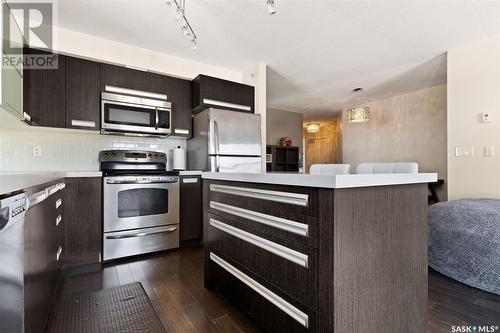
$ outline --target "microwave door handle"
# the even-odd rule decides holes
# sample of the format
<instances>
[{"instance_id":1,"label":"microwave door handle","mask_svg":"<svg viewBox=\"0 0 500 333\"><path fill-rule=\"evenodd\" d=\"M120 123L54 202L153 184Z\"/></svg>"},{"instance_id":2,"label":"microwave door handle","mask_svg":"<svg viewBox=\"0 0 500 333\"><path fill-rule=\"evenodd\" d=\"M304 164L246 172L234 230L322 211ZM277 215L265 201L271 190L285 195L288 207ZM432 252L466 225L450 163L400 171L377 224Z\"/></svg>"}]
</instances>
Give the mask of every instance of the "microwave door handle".
<instances>
[{"instance_id":1,"label":"microwave door handle","mask_svg":"<svg viewBox=\"0 0 500 333\"><path fill-rule=\"evenodd\" d=\"M158 130L159 122L159 112L157 107L155 107L155 129Z\"/></svg>"}]
</instances>

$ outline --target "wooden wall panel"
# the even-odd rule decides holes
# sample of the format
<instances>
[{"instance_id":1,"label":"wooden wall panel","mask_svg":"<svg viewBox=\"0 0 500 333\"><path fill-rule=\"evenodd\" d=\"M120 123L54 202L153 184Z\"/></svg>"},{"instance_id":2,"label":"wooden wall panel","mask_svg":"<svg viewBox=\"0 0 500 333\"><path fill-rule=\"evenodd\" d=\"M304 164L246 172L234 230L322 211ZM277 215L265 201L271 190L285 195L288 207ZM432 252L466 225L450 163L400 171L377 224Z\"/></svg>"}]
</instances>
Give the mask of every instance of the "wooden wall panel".
<instances>
[{"instance_id":1,"label":"wooden wall panel","mask_svg":"<svg viewBox=\"0 0 500 333\"><path fill-rule=\"evenodd\" d=\"M316 133L308 133L304 127L305 151L305 170L308 174L311 164L329 164L342 163L342 158L341 125L339 119L332 119L334 120L323 121L319 121L320 125L320 131Z\"/></svg>"}]
</instances>

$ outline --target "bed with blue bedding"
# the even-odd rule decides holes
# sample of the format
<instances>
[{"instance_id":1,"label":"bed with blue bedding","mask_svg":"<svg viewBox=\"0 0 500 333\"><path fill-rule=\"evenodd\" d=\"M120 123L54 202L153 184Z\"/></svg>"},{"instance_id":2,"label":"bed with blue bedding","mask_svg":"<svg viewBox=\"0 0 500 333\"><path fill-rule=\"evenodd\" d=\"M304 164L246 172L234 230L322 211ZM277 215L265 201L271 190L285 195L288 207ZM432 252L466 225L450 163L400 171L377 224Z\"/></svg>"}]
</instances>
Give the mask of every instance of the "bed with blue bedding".
<instances>
[{"instance_id":1,"label":"bed with blue bedding","mask_svg":"<svg viewBox=\"0 0 500 333\"><path fill-rule=\"evenodd\" d=\"M500 295L500 200L490 199L463 199L446 202L438 203L429 207L429 241L428 246L429 266L439 272L465 284Z\"/></svg>"}]
</instances>

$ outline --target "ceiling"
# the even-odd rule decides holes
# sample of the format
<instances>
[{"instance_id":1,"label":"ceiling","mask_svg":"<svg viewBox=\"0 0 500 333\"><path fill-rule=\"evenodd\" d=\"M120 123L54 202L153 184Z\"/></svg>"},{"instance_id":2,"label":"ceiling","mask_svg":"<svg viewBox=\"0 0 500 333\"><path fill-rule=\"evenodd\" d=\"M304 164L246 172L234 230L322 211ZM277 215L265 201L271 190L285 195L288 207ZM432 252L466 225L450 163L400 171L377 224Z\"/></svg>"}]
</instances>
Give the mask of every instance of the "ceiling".
<instances>
[{"instance_id":1,"label":"ceiling","mask_svg":"<svg viewBox=\"0 0 500 333\"><path fill-rule=\"evenodd\" d=\"M351 90L357 87L364 87L364 99L382 98L446 82L446 51L467 42L500 33L500 1L378 1L305 1L277 0L277 14L268 16L264 0L219 0L215 1L187 0L187 16L198 37L198 49L192 50L175 21L175 12L161 0L58 0L58 25L64 28L193 60L238 71L243 71L259 61L268 65L268 107L305 113L307 118L325 117L354 102Z\"/></svg>"}]
</instances>

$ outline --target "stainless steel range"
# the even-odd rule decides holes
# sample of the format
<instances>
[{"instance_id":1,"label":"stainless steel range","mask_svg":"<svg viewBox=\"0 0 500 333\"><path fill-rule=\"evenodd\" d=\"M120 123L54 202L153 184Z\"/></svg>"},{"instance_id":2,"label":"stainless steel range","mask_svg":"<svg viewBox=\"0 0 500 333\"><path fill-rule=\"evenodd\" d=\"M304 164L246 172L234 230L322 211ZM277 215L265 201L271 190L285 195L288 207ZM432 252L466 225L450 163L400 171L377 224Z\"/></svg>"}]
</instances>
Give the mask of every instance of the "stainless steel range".
<instances>
[{"instance_id":1,"label":"stainless steel range","mask_svg":"<svg viewBox=\"0 0 500 333\"><path fill-rule=\"evenodd\" d=\"M176 174L166 172L166 154L152 151L138 151L111 150L100 152L99 158L104 176L103 194L104 206L103 261L179 247L179 178Z\"/></svg>"}]
</instances>

